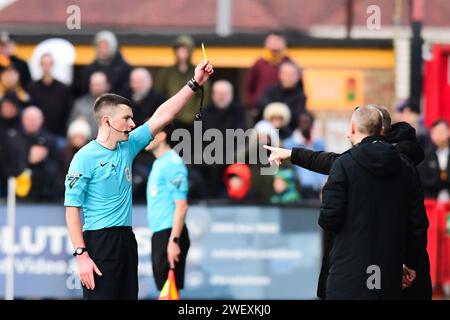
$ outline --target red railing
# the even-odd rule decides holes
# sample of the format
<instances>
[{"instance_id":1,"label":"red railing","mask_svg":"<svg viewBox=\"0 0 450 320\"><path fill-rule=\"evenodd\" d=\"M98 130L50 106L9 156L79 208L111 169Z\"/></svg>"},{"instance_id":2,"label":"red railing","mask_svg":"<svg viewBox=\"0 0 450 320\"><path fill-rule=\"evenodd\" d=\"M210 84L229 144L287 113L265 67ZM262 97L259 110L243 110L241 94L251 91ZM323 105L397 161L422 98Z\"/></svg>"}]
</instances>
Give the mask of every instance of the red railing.
<instances>
[{"instance_id":1,"label":"red railing","mask_svg":"<svg viewBox=\"0 0 450 320\"><path fill-rule=\"evenodd\" d=\"M450 295L450 226L447 225L447 221L450 213L450 202L438 202L434 199L425 199L425 206L429 222L427 251L430 259L430 270L433 287L433 292L441 292L446 295Z\"/></svg>"}]
</instances>

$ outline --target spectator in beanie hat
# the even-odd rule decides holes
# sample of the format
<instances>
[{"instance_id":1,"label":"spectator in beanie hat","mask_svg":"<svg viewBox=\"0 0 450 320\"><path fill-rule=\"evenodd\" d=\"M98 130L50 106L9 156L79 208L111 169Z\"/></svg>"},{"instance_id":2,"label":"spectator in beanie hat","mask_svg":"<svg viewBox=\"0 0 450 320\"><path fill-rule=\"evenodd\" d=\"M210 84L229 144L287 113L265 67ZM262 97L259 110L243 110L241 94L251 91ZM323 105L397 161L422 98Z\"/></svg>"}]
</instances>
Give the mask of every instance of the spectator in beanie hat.
<instances>
[{"instance_id":1,"label":"spectator in beanie hat","mask_svg":"<svg viewBox=\"0 0 450 320\"><path fill-rule=\"evenodd\" d=\"M63 169L64 176L67 172L71 161L76 152L79 150L90 141L92 137L92 133L91 128L87 120L83 117L79 117L70 124L68 129L67 136L67 144L64 150L63 159L64 164Z\"/></svg>"}]
</instances>

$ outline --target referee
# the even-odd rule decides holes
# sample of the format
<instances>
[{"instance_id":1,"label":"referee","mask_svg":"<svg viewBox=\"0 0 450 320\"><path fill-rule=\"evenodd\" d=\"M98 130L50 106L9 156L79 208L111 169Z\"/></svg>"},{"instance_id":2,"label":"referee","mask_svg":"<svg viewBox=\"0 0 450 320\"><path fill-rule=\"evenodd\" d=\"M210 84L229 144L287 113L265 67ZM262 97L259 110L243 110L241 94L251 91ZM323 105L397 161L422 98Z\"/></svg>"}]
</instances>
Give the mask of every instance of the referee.
<instances>
[{"instance_id":1,"label":"referee","mask_svg":"<svg viewBox=\"0 0 450 320\"><path fill-rule=\"evenodd\" d=\"M187 200L188 190L188 171L181 158L171 147L169 143L173 127L169 124L165 129L156 135L154 139L146 149L152 151L156 158L151 170L147 185L147 194L148 220L149 226L153 233L152 238L152 251L151 255L154 278L158 290L162 290L168 275L169 268L174 269L178 289L183 289L186 257L189 249L190 243L188 232L185 222L188 206Z\"/></svg>"},{"instance_id":2,"label":"referee","mask_svg":"<svg viewBox=\"0 0 450 320\"><path fill-rule=\"evenodd\" d=\"M134 130L133 114L130 101L120 96L112 94L104 94L97 99L94 106L94 114L99 127L97 138L78 151L72 161L65 181L66 191L65 195L66 219L68 230L75 250L73 254L77 257L80 279L83 286L83 295L85 299L138 299L138 262L137 245L132 228L132 180L131 171L133 159L146 146L160 130L173 120L199 88L204 84L213 72L213 67L204 59L195 69L193 78L176 94L161 105L147 122ZM80 212L81 207L84 215L84 226L81 225Z\"/></svg>"}]
</instances>

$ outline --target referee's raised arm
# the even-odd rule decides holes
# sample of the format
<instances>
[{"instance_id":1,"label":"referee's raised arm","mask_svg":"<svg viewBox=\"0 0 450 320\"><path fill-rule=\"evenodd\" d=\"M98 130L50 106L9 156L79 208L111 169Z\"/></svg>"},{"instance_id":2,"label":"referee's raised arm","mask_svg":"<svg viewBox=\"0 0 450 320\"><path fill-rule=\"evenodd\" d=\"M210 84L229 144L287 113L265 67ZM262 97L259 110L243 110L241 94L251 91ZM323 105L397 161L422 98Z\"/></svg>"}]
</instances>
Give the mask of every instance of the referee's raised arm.
<instances>
[{"instance_id":1,"label":"referee's raised arm","mask_svg":"<svg viewBox=\"0 0 450 320\"><path fill-rule=\"evenodd\" d=\"M149 126L153 137L163 128L168 124L174 120L175 116L179 113L189 100L189 99L193 97L198 88L202 87L214 71L212 65L206 60L202 60L196 67L193 77L181 90L161 105L158 108L153 115L148 121Z\"/></svg>"}]
</instances>

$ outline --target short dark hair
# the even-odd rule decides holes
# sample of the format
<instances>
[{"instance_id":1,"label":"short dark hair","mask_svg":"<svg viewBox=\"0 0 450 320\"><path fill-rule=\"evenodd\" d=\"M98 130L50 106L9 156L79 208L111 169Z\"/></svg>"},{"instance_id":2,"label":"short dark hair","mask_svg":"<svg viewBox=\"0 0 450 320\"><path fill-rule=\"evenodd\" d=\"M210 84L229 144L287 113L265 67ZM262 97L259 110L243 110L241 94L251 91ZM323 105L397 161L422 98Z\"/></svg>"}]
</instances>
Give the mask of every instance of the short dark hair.
<instances>
[{"instance_id":1,"label":"short dark hair","mask_svg":"<svg viewBox=\"0 0 450 320\"><path fill-rule=\"evenodd\" d=\"M436 120L432 123L431 128L433 128L441 124L444 124L448 129L449 125L448 122L446 122L448 121L442 118L440 118Z\"/></svg>"},{"instance_id":2,"label":"short dark hair","mask_svg":"<svg viewBox=\"0 0 450 320\"><path fill-rule=\"evenodd\" d=\"M110 93L107 93L103 94L97 98L94 104L94 112L97 123L100 123L101 117L103 116L102 112L105 108L110 107L116 107L120 104L126 105L132 108L132 105L130 100L119 95Z\"/></svg>"},{"instance_id":3,"label":"short dark hair","mask_svg":"<svg viewBox=\"0 0 450 320\"><path fill-rule=\"evenodd\" d=\"M173 132L175 129L175 127L173 123L170 123L168 124L160 131L166 133L166 143L172 147L173 147L174 143L171 141L171 137Z\"/></svg>"}]
</instances>

